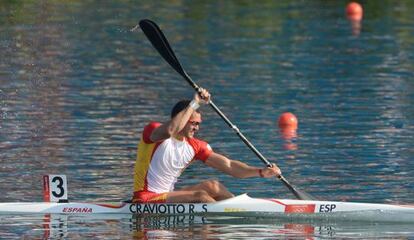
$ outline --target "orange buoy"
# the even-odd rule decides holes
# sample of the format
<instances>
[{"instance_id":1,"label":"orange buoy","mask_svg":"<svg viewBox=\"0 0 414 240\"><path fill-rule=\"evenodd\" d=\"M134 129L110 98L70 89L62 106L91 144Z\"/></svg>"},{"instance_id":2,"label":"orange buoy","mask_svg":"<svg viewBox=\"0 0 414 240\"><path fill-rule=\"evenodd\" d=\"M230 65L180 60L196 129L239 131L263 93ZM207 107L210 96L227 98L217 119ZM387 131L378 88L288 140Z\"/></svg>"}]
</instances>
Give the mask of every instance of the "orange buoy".
<instances>
[{"instance_id":1,"label":"orange buoy","mask_svg":"<svg viewBox=\"0 0 414 240\"><path fill-rule=\"evenodd\" d=\"M284 112L286 113L281 114L278 121L279 128L284 129L289 128L287 129L296 130L298 126L298 121L295 115L289 112Z\"/></svg>"},{"instance_id":2,"label":"orange buoy","mask_svg":"<svg viewBox=\"0 0 414 240\"><path fill-rule=\"evenodd\" d=\"M358 22L362 20L363 16L363 10L362 6L358 3L354 2L352 2L348 4L346 8L346 15L349 20L354 21L358 21Z\"/></svg>"}]
</instances>

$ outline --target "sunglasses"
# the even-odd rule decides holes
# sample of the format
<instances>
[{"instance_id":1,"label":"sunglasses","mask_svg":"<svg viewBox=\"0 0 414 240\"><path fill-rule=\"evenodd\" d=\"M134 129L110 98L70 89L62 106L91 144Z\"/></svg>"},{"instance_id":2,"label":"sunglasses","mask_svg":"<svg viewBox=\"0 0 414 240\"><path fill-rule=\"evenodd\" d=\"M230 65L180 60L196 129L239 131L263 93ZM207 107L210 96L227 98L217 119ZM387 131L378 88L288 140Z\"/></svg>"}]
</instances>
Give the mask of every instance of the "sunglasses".
<instances>
[{"instance_id":1,"label":"sunglasses","mask_svg":"<svg viewBox=\"0 0 414 240\"><path fill-rule=\"evenodd\" d=\"M187 122L194 126L200 126L201 124L201 122L195 121L189 121Z\"/></svg>"}]
</instances>

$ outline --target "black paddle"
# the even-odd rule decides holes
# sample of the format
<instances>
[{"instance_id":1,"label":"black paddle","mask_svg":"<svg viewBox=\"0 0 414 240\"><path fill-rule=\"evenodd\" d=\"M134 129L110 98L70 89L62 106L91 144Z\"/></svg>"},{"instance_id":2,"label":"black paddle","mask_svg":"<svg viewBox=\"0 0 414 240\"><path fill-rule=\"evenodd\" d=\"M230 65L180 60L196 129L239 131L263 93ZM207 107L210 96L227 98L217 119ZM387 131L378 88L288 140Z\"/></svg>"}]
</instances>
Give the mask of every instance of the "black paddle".
<instances>
[{"instance_id":1,"label":"black paddle","mask_svg":"<svg viewBox=\"0 0 414 240\"><path fill-rule=\"evenodd\" d=\"M151 43L154 47L160 54L169 64L173 68L198 92L200 88L190 77L183 68L174 53L166 38L161 30L156 23L148 19L144 19L139 22L140 27ZM256 149L240 131L220 110L211 100L209 104L217 114L227 123L229 127L233 129L240 138L257 156L268 167L272 167L272 164ZM315 199L308 194L297 189L292 185L281 175L278 178L282 181L287 188L299 199L304 200L312 200Z\"/></svg>"}]
</instances>

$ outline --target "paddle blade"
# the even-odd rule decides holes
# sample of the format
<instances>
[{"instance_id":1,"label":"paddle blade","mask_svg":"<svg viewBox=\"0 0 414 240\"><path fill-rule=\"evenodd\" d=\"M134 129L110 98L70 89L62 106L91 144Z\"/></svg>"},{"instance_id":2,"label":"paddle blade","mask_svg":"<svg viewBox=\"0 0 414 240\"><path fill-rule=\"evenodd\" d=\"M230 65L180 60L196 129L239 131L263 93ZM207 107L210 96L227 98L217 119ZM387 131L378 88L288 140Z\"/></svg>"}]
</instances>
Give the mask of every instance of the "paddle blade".
<instances>
[{"instance_id":1,"label":"paddle blade","mask_svg":"<svg viewBox=\"0 0 414 240\"><path fill-rule=\"evenodd\" d=\"M148 19L144 19L139 22L140 27L146 36L153 46L168 63L172 67L180 74L184 77L188 76L187 75L174 53L168 41L159 27L156 23Z\"/></svg>"}]
</instances>

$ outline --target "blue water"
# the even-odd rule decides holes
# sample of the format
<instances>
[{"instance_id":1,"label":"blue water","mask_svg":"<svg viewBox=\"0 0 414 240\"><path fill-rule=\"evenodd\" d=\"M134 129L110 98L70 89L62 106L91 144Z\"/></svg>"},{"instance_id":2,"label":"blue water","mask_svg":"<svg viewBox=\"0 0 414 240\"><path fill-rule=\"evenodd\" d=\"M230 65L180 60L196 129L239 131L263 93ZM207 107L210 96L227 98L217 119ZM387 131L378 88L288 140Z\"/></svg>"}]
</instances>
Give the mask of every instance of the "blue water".
<instances>
[{"instance_id":1,"label":"blue water","mask_svg":"<svg viewBox=\"0 0 414 240\"><path fill-rule=\"evenodd\" d=\"M151 46L141 31L129 31L143 18L150 18L160 24L186 70L198 84L210 90L216 104L269 160L278 164L286 178L299 188L321 199L389 203L413 203L414 193L414 138L414 81L414 20L412 16L414 4L409 1L388 1L366 2L364 19L360 30L354 29L344 16L345 1L265 1L258 3L251 1L91 1L18 1L6 0L0 2L0 202L42 201L41 179L43 174L65 174L68 178L70 200L89 201L117 201L131 197L133 168L137 145L143 126L151 120L166 121L173 104L180 99L192 97L193 92L186 82L166 64ZM156 231L149 238L180 238L281 238L332 237L332 231L340 238L396 237L413 236L412 228L402 226L362 228L359 224L345 226L310 224L314 230L306 233L306 223L295 228L287 223L249 221L245 224L234 221L207 222L187 221L178 225L173 223L148 225L148 221L130 226L132 219L93 220L70 217L54 227L71 238L131 238L143 228ZM178 183L178 187L195 183L205 179L217 178L236 194L247 192L256 197L294 198L281 183L272 179L234 179L197 163L187 169ZM204 119L199 136L209 142L215 151L255 166L263 166L257 158L210 108L203 107ZM2 216L0 220L0 238L19 238L30 235L43 236L45 219L38 217ZM287 111L293 112L299 119L298 135L289 141L283 138L277 126L278 115Z\"/></svg>"}]
</instances>

